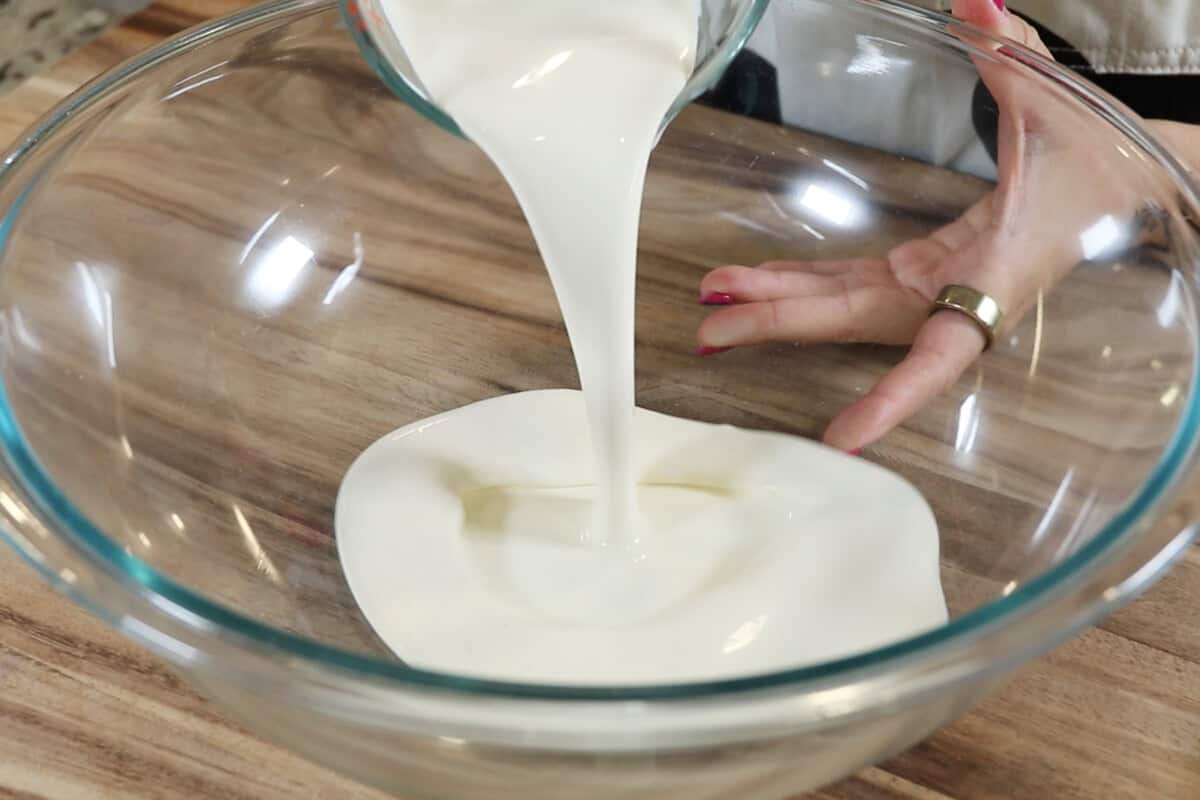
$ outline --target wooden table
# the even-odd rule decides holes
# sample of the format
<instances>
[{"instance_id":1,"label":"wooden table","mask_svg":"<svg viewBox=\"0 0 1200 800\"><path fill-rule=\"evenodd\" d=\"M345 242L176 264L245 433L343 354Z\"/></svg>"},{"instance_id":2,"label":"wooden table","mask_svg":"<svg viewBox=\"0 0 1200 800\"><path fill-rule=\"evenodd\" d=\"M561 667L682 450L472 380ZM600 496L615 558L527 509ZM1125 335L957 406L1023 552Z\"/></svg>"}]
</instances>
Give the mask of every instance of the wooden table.
<instances>
[{"instance_id":1,"label":"wooden table","mask_svg":"<svg viewBox=\"0 0 1200 800\"><path fill-rule=\"evenodd\" d=\"M1192 548L1179 567L1144 599L1031 667L973 713L910 752L815 796L827 800L1038 798L1200 798L1200 549ZM185 686L155 658L133 646L47 588L6 550L1 556L5 577L0 591L0 797L75 800L86 798L373 798L382 796L309 764L239 730ZM182 28L245 5L241 0L168 0L152 6L0 102L0 141L12 140L33 119L90 77Z\"/></svg>"}]
</instances>

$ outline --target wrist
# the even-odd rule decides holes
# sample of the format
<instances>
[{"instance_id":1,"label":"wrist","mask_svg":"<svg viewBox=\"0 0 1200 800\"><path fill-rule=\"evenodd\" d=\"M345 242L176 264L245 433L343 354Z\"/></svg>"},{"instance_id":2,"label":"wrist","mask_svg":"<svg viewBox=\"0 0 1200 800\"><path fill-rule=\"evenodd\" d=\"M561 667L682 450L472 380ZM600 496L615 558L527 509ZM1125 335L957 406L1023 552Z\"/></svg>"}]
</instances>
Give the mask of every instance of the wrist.
<instances>
[{"instance_id":1,"label":"wrist","mask_svg":"<svg viewBox=\"0 0 1200 800\"><path fill-rule=\"evenodd\" d=\"M1160 139L1183 165L1188 172L1195 176L1200 172L1200 126L1165 120L1148 120L1148 126Z\"/></svg>"}]
</instances>

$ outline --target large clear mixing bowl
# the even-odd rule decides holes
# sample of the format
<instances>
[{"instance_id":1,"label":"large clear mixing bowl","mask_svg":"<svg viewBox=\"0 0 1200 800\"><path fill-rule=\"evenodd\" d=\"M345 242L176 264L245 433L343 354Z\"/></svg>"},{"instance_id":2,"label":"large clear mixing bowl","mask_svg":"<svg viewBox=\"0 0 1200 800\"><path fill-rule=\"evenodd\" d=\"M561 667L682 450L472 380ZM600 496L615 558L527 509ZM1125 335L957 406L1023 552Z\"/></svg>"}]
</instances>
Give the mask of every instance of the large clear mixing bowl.
<instances>
[{"instance_id":1,"label":"large clear mixing bowl","mask_svg":"<svg viewBox=\"0 0 1200 800\"><path fill-rule=\"evenodd\" d=\"M6 155L0 176L0 510L7 539L73 599L163 657L247 726L358 779L416 798L783 797L828 782L910 745L965 710L1008 673L1129 599L1159 575L1193 536L1197 358L1195 193L1186 176L1141 123L1099 92L1046 61L900 3L810 0L822 34L776 29L777 41L805 35L792 77L856 123L839 134L832 118L788 126L694 103L671 124L652 160L644 204L638 290L638 395L641 405L683 416L811 436L899 358L891 348L775 345L701 359L693 354L699 277L716 264L879 255L954 218L992 191L987 153L970 122L979 71L1004 76L1022 100L1055 110L1029 131L1025 180L1009 187L1005 207L1062 243L1075 268L957 384L866 455L910 480L930 501L939 523L950 623L924 635L838 661L720 683L610 688L493 683L411 668L382 648L359 613L339 569L331 515L341 476L375 438L411 421L508 391L576 385L575 367L548 279L511 193L484 155L395 97L362 59L331 0L286 0L190 32L98 79L44 118ZM901 69L937 76L912 82L904 107L959 114L966 149L940 167L884 145L890 107L879 99L879 81ZM1075 155L1058 142L1087 140L1089 189L1039 179ZM1031 235L1010 257L1042 258L1045 243Z\"/></svg>"}]
</instances>

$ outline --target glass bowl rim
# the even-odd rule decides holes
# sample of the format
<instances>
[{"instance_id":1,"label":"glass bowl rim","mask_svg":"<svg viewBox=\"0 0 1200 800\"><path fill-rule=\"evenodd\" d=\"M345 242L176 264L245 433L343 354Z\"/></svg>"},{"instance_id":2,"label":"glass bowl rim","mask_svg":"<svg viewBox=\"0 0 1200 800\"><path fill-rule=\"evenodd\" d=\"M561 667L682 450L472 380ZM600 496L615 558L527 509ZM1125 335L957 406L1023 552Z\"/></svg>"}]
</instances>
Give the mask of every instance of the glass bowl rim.
<instances>
[{"instance_id":1,"label":"glass bowl rim","mask_svg":"<svg viewBox=\"0 0 1200 800\"><path fill-rule=\"evenodd\" d=\"M191 632L206 637L223 631L250 645L281 652L294 659L400 689L434 689L460 695L518 700L601 701L705 700L771 689L799 690L837 680L884 674L887 667L981 639L987 631L1048 605L1076 579L1103 565L1149 515L1179 484L1197 460L1196 435L1200 428L1200 395L1194 378L1179 424L1152 473L1102 530L1078 551L1011 592L923 634L850 657L768 674L716 681L612 687L533 684L482 679L424 670L327 645L252 619L167 578L105 536L60 491L38 463L16 420L5 385L0 381L0 456L49 528L96 566L118 579L122 589L146 598ZM995 57L974 44L968 45L949 30L969 31L972 39L993 47L1004 46L1006 58L1063 88L1109 126L1130 138L1170 176L1183 204L1200 208L1200 188L1181 165L1141 124L1133 113L1068 69L1016 44L900 0L854 0L874 14L902 21L941 43L985 57ZM0 190L42 143L60 127L145 70L209 42L277 18L338 9L339 0L274 0L187 30L101 74L57 104L21 135L0 163ZM0 536L53 584L59 577L47 564L31 558L12 531L0 524ZM5 248L15 218L30 191L27 186L0 220L0 252ZM1094 620L1111 603L1102 598L1090 602L1081 615ZM104 618L104 607L75 591L67 591L74 600ZM1162 570L1139 570L1135 590L1149 584ZM1200 375L1200 335L1194 335L1193 375ZM1080 625L1078 615L1056 627L1060 636Z\"/></svg>"}]
</instances>

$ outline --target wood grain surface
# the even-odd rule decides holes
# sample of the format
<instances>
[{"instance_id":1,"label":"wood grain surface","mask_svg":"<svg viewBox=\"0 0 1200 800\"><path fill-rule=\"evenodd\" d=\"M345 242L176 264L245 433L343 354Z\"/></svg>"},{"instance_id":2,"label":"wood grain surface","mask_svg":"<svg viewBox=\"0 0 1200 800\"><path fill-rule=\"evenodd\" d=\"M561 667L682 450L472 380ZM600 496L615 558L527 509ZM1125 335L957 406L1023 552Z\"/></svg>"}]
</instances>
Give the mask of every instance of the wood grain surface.
<instances>
[{"instance_id":1,"label":"wood grain surface","mask_svg":"<svg viewBox=\"0 0 1200 800\"><path fill-rule=\"evenodd\" d=\"M1138 603L1033 665L968 716L906 754L813 796L822 800L1092 798L1200 798L1200 550L1193 548L1175 571ZM79 798L374 798L383 796L314 766L238 730L160 663L54 593L6 550L0 557L7 578L0 587L0 797L72 800ZM157 3L0 101L0 141L11 141L38 116L89 78L182 28L247 5L237 0L175 0ZM897 177L897 185L923 179L916 173Z\"/></svg>"}]
</instances>

